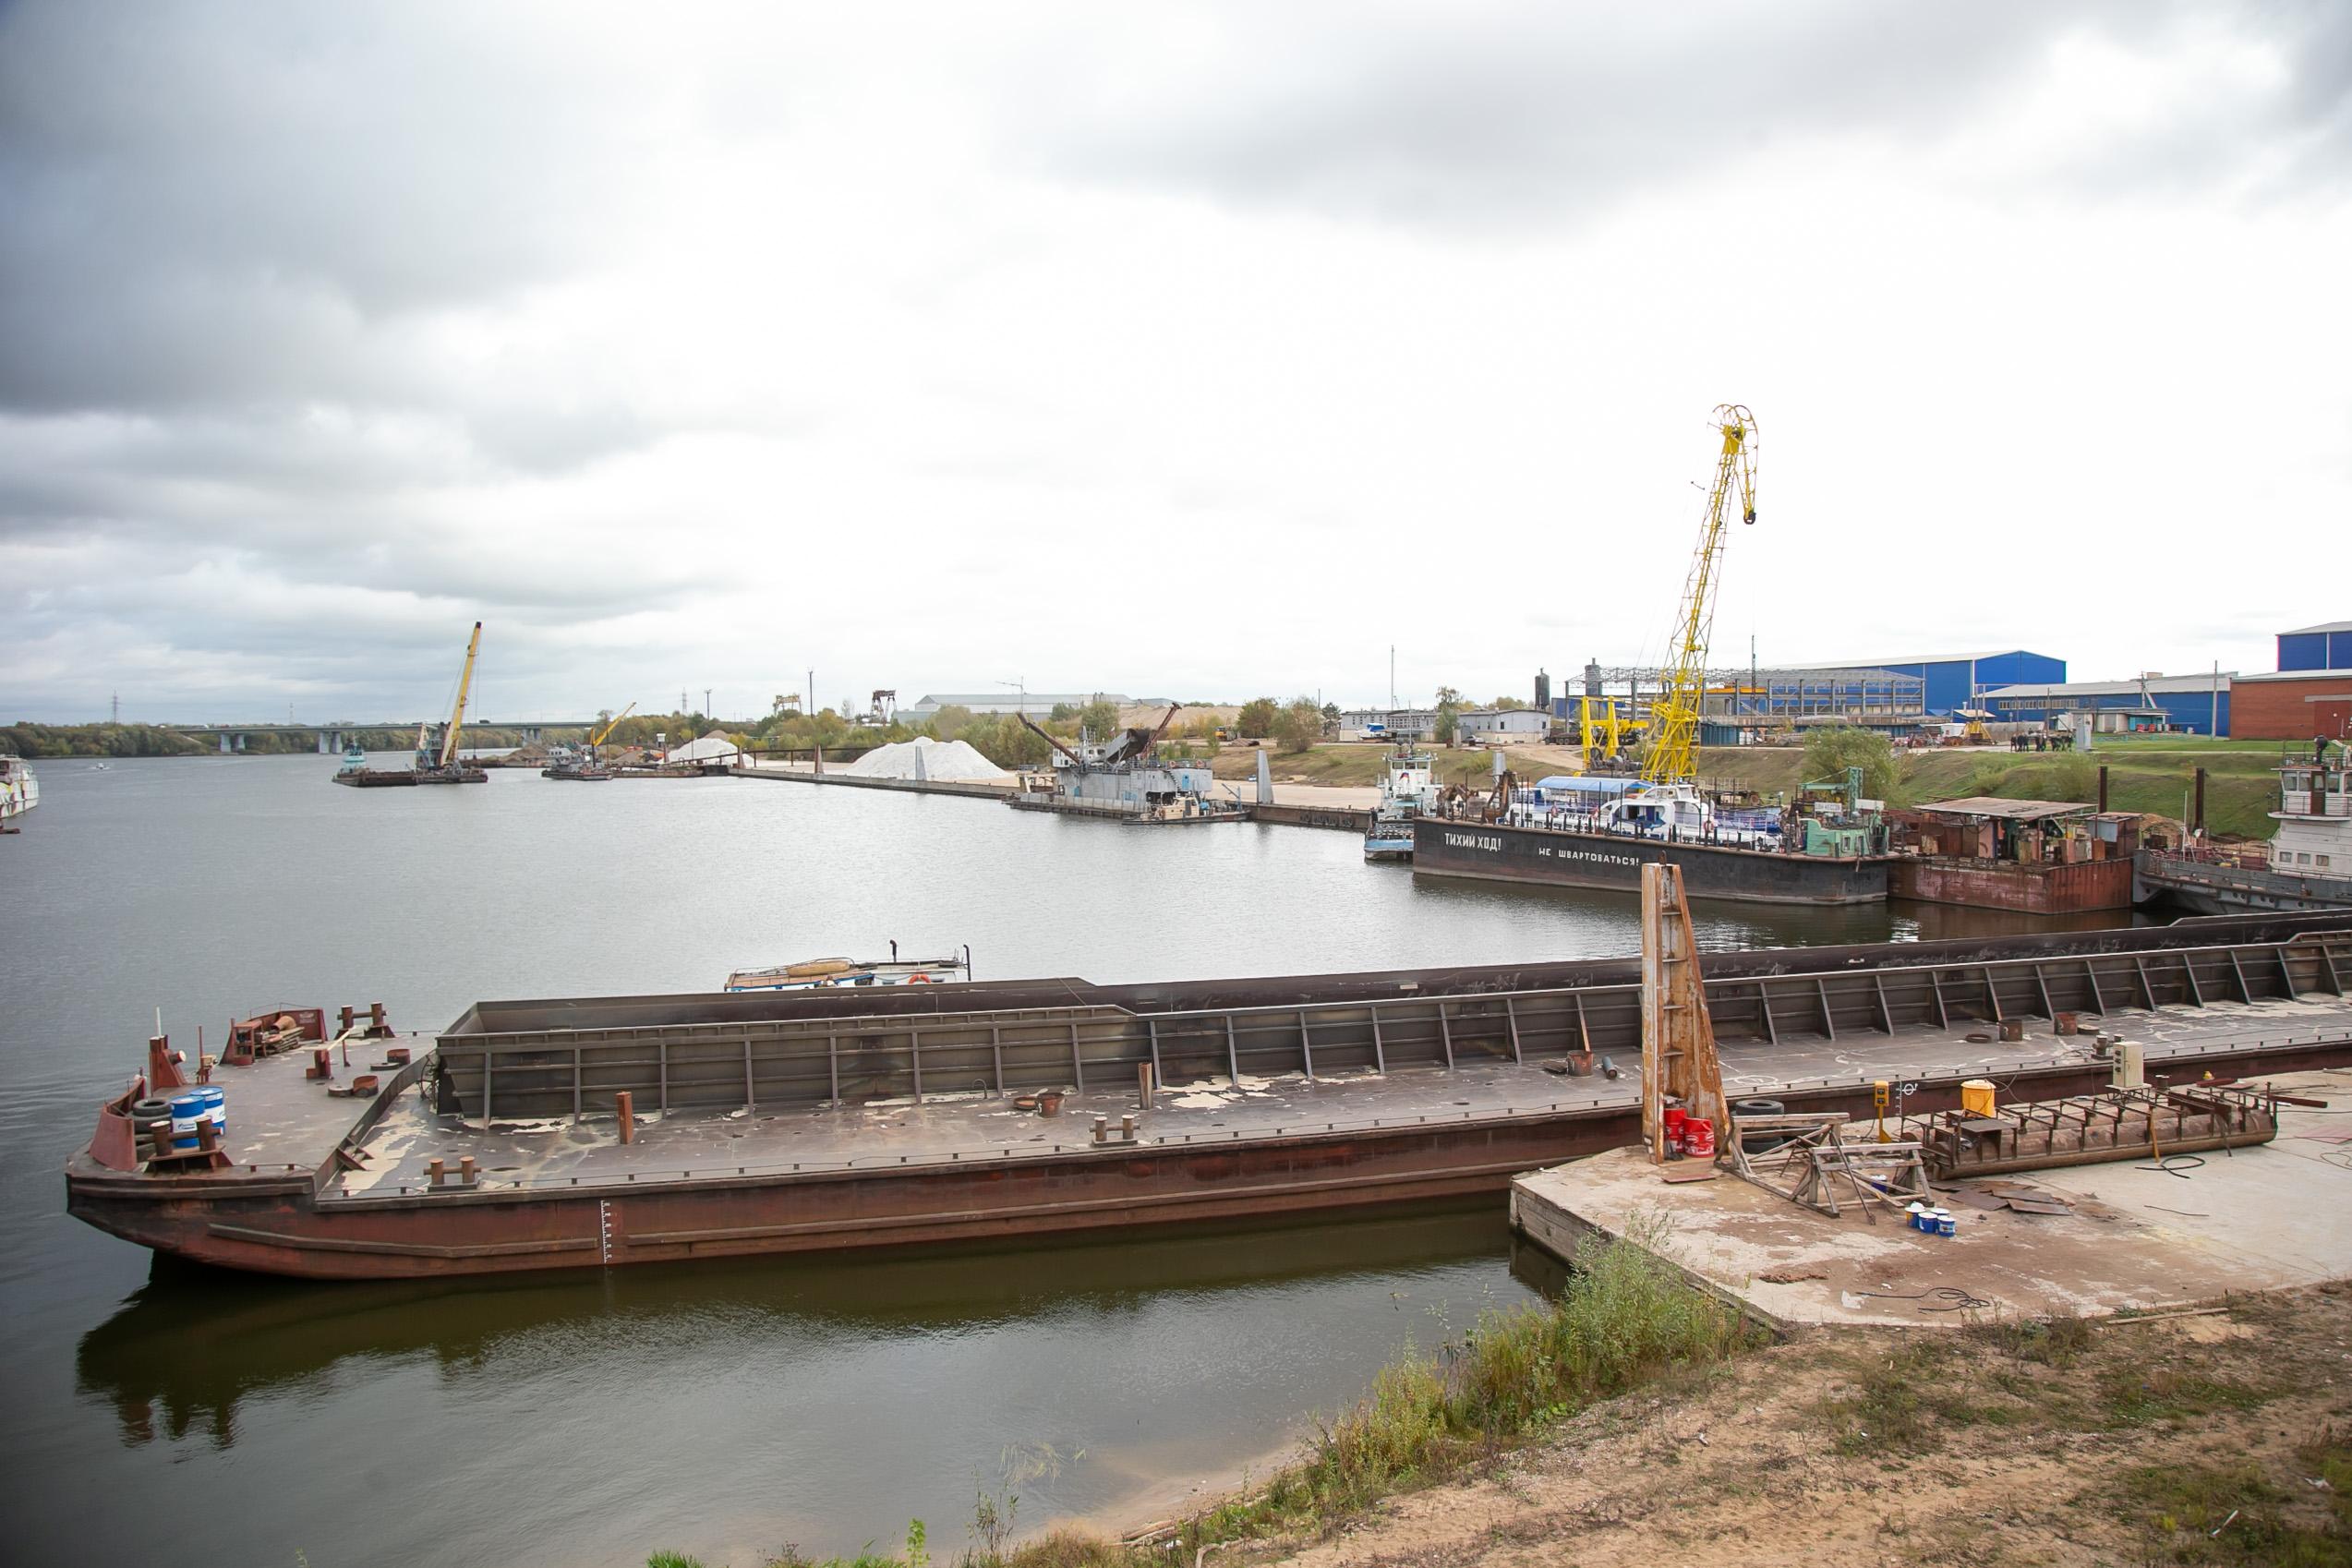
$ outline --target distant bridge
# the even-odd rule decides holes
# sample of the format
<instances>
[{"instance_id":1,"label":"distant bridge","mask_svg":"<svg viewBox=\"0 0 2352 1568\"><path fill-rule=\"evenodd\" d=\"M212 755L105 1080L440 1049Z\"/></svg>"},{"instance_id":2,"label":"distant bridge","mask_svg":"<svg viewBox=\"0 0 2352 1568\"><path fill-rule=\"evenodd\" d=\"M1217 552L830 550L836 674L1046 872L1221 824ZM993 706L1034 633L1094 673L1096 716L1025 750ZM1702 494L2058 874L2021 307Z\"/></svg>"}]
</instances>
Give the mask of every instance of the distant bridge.
<instances>
[{"instance_id":1,"label":"distant bridge","mask_svg":"<svg viewBox=\"0 0 2352 1568\"><path fill-rule=\"evenodd\" d=\"M248 723L165 723L154 727L195 737L216 736L220 751L224 754L247 750L247 736L315 736L318 753L328 755L344 750L353 736L362 731L387 730L416 732L419 720L387 720L376 722L345 721L330 724ZM525 743L537 743L548 730L592 730L604 720L590 718L557 720L468 719L468 729L493 729L518 732ZM422 722L437 725L444 721L438 718Z\"/></svg>"}]
</instances>

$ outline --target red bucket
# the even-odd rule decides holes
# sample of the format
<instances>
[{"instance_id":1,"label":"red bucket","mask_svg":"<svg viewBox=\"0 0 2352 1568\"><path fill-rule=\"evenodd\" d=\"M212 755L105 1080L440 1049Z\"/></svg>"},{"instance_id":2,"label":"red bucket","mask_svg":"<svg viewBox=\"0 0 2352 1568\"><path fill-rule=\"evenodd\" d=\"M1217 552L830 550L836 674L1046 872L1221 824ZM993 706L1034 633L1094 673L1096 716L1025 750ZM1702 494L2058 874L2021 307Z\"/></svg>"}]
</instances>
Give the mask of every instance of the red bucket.
<instances>
[{"instance_id":1,"label":"red bucket","mask_svg":"<svg viewBox=\"0 0 2352 1568\"><path fill-rule=\"evenodd\" d=\"M1690 1158L1711 1159L1716 1154L1715 1135L1711 1122L1706 1118L1687 1117L1683 1122L1682 1131L1683 1151Z\"/></svg>"},{"instance_id":2,"label":"red bucket","mask_svg":"<svg viewBox=\"0 0 2352 1568\"><path fill-rule=\"evenodd\" d=\"M1683 1152L1688 1125L1687 1112L1683 1108L1670 1106L1665 1109L1663 1116L1666 1144L1671 1152Z\"/></svg>"}]
</instances>

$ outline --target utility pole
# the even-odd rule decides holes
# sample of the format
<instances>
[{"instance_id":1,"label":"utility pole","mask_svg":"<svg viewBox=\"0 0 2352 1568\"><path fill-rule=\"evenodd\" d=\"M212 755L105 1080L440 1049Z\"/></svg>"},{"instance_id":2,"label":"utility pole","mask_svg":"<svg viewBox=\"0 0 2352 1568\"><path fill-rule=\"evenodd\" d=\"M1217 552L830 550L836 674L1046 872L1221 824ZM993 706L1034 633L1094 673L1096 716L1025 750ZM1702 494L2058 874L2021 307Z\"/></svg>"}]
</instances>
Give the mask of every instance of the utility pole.
<instances>
[{"instance_id":1,"label":"utility pole","mask_svg":"<svg viewBox=\"0 0 2352 1568\"><path fill-rule=\"evenodd\" d=\"M1395 648L1393 644L1390 649L1390 708L1392 712L1397 707L1397 700L1395 675Z\"/></svg>"},{"instance_id":2,"label":"utility pole","mask_svg":"<svg viewBox=\"0 0 2352 1568\"><path fill-rule=\"evenodd\" d=\"M2218 721L2218 659L2213 662L2211 693L2211 717L2209 722L2209 732L2213 738L2218 739L2220 735Z\"/></svg>"}]
</instances>

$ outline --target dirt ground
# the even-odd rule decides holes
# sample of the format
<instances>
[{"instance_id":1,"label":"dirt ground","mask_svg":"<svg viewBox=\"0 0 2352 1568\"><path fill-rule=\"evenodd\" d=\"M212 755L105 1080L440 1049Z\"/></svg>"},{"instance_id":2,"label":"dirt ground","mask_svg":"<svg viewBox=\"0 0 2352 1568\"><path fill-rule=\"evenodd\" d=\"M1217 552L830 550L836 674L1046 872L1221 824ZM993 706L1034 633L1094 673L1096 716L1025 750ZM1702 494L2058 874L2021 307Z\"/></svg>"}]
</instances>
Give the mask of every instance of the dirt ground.
<instances>
[{"instance_id":1,"label":"dirt ground","mask_svg":"<svg viewBox=\"0 0 2352 1568\"><path fill-rule=\"evenodd\" d=\"M2229 1313L2098 1326L2068 1320L2046 1331L1820 1330L1693 1381L1587 1410L1539 1443L1496 1461L1482 1478L1405 1495L1279 1560L1304 1568L1656 1568L1656 1564L1961 1564L2352 1563L2352 1287L2334 1285L2273 1297L2242 1297Z\"/></svg>"}]
</instances>

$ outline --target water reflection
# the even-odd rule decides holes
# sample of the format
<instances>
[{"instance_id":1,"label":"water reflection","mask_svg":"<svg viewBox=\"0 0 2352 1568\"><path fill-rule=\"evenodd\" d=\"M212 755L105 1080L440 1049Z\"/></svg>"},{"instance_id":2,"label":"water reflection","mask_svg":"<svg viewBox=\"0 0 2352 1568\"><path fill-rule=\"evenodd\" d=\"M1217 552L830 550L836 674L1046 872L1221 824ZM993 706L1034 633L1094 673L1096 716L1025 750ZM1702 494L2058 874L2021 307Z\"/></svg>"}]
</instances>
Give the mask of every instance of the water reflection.
<instances>
[{"instance_id":1,"label":"water reflection","mask_svg":"<svg viewBox=\"0 0 2352 1568\"><path fill-rule=\"evenodd\" d=\"M146 1285L78 1341L78 1391L111 1404L127 1446L201 1434L217 1449L235 1444L239 1404L264 1393L321 1381L344 1364L425 1357L446 1380L460 1381L554 1347L642 1338L647 1355L692 1361L732 1346L876 1344L899 1336L964 1336L1085 1325L1083 1333L1120 1334L1141 1316L1177 1302L1202 1312L1309 1309L1317 1296L1378 1285L1401 1293L1463 1262L1481 1265L1482 1285L1515 1299L1491 1264L1510 1256L1509 1276L1539 1289L1519 1262L1498 1202L1479 1200L1317 1225L1239 1224L1129 1241L1079 1240L1006 1250L975 1246L844 1259L713 1260L591 1273L364 1285L279 1281L157 1258ZM1276 1424L1300 1412L1263 1410Z\"/></svg>"}]
</instances>

